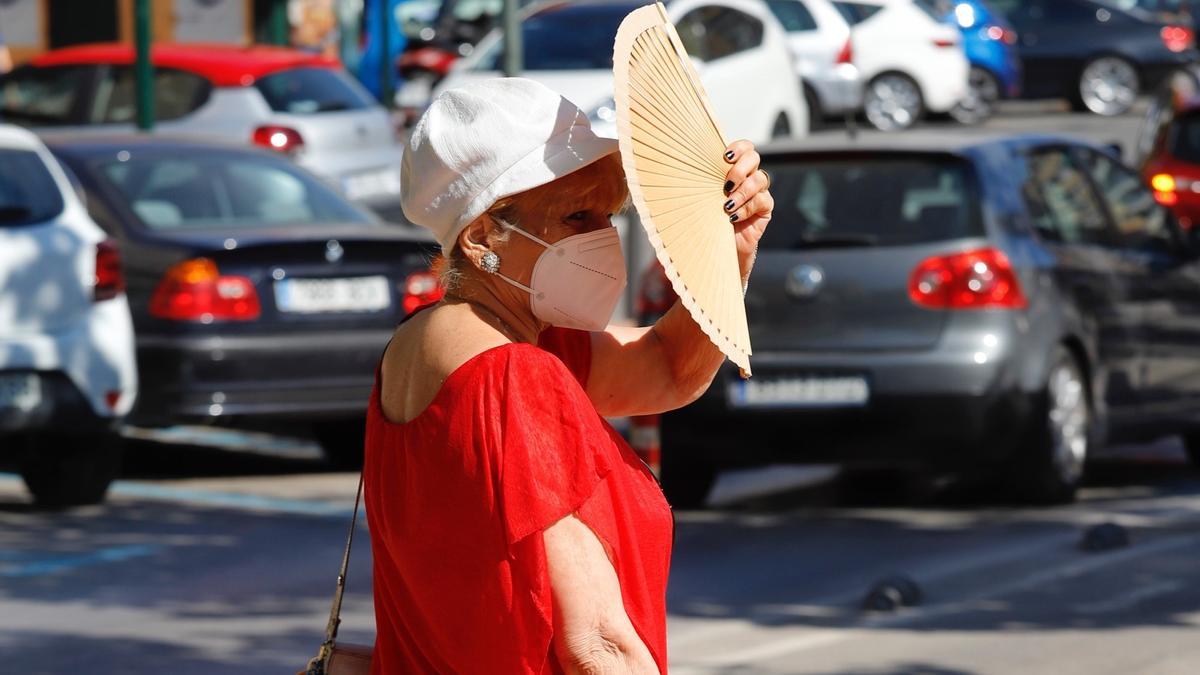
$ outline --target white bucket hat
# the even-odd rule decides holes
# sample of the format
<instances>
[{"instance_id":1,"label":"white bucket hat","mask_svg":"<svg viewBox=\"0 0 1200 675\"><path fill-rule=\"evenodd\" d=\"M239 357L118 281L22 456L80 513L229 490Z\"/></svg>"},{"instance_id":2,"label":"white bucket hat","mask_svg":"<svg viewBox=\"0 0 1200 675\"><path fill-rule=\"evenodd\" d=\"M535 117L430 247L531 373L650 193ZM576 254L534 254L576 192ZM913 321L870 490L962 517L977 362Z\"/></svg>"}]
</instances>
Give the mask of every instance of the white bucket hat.
<instances>
[{"instance_id":1,"label":"white bucket hat","mask_svg":"<svg viewBox=\"0 0 1200 675\"><path fill-rule=\"evenodd\" d=\"M617 140L595 136L586 115L577 106L541 84L521 77L489 80L446 91L437 97L415 126L402 161L401 205L408 220L431 230L442 245L443 253L449 255L460 232L501 198L544 185L618 151Z\"/></svg>"}]
</instances>

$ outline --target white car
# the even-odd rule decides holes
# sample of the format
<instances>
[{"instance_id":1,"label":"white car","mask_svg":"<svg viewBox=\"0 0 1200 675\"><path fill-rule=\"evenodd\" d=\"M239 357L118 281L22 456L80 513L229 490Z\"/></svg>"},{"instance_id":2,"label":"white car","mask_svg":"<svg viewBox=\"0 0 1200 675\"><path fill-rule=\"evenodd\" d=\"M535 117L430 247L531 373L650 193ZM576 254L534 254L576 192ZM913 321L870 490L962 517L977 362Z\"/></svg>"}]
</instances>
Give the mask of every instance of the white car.
<instances>
[{"instance_id":1,"label":"white car","mask_svg":"<svg viewBox=\"0 0 1200 675\"><path fill-rule=\"evenodd\" d=\"M134 334L118 253L99 226L91 219L64 170L32 132L0 124L0 450L19 463L25 482L38 505L60 507L101 501L120 467L120 446L115 427L132 408L137 394Z\"/></svg>"},{"instance_id":2,"label":"white car","mask_svg":"<svg viewBox=\"0 0 1200 675\"><path fill-rule=\"evenodd\" d=\"M830 0L765 0L787 33L787 41L794 58L796 71L801 80L812 123L816 126L822 118L848 113L856 113L862 108L862 88L859 71L853 63L853 48L850 27L846 19Z\"/></svg>"},{"instance_id":3,"label":"white car","mask_svg":"<svg viewBox=\"0 0 1200 675\"><path fill-rule=\"evenodd\" d=\"M864 109L867 120L880 130L898 130L910 127L926 113L946 113L968 95L969 64L962 45L961 33L956 27L944 22L925 6L912 0L835 0L833 4L851 25L853 60L864 83Z\"/></svg>"},{"instance_id":4,"label":"white car","mask_svg":"<svg viewBox=\"0 0 1200 675\"><path fill-rule=\"evenodd\" d=\"M773 139L801 137L808 132L808 111L794 71L783 28L762 0L667 0L666 9L693 61L707 90L723 130L729 140L744 138L760 145ZM645 4L637 0L584 0L569 3L557 2L533 6L523 12L524 76L542 82L588 112L597 134L616 137L612 82L612 52L617 29L625 15ZM433 94L474 81L500 76L503 57L502 34L497 29L484 38L472 55L459 61Z\"/></svg>"}]
</instances>

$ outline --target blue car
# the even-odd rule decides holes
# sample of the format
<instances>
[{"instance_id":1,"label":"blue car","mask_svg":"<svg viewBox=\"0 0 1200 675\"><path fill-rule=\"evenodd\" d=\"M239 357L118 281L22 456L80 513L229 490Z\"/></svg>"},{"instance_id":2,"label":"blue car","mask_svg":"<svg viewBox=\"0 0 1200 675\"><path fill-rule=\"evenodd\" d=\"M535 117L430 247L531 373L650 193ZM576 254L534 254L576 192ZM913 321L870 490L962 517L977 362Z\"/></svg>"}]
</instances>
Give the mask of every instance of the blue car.
<instances>
[{"instance_id":1,"label":"blue car","mask_svg":"<svg viewBox=\"0 0 1200 675\"><path fill-rule=\"evenodd\" d=\"M991 115L998 100L1020 96L1022 69L1017 50L1017 34L1003 14L993 8L984 0L950 0L942 3L947 13L947 20L958 26L962 32L964 48L970 64L970 92L967 98L950 113L959 122L971 124L980 122Z\"/></svg>"}]
</instances>

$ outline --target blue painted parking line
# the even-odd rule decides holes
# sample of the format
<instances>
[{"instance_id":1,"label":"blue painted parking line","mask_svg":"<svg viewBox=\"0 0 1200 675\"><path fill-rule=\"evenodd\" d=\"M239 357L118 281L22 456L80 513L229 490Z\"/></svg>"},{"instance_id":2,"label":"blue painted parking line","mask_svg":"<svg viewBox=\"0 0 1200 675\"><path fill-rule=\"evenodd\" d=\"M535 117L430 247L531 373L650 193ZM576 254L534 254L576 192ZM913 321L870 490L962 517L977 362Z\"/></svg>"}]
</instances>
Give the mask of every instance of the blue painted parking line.
<instances>
[{"instance_id":1,"label":"blue painted parking line","mask_svg":"<svg viewBox=\"0 0 1200 675\"><path fill-rule=\"evenodd\" d=\"M302 500L170 486L158 485L133 481L115 481L110 488L110 494L129 498L175 501L219 507L267 511L279 513L348 519L352 515L353 507L316 500ZM21 482L20 476L9 473L0 473L0 483ZM360 507L360 516L364 510Z\"/></svg>"},{"instance_id":2,"label":"blue painted parking line","mask_svg":"<svg viewBox=\"0 0 1200 675\"><path fill-rule=\"evenodd\" d=\"M152 555L163 549L164 545L152 544L138 544L103 548L92 552L71 554L57 554L47 557L18 563L0 564L0 577L14 578L27 577L35 577L64 572L105 563L118 562Z\"/></svg>"}]
</instances>

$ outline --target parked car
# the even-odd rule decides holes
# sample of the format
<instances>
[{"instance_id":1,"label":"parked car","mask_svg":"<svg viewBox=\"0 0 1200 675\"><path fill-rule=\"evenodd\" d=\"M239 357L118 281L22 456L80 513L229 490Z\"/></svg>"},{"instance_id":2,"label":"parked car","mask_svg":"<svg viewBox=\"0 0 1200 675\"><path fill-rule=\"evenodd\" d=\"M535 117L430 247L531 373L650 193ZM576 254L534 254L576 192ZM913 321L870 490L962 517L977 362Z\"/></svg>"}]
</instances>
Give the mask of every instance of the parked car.
<instances>
[{"instance_id":1,"label":"parked car","mask_svg":"<svg viewBox=\"0 0 1200 675\"><path fill-rule=\"evenodd\" d=\"M815 128L826 118L847 113L856 113L862 108L862 87L858 70L853 63L853 52L849 24L829 0L766 0L768 6L779 20L786 33L809 112L810 128Z\"/></svg>"},{"instance_id":2,"label":"parked car","mask_svg":"<svg viewBox=\"0 0 1200 675\"><path fill-rule=\"evenodd\" d=\"M991 117L998 101L1007 98L1018 98L1021 90L1021 64L1016 45L1018 36L1007 19L983 0L938 0L935 6L944 13L948 20L958 26L963 36L964 49L970 65L968 80L968 95L950 111L952 117L965 124L974 124ZM935 0L919 0L923 2L932 2Z\"/></svg>"},{"instance_id":3,"label":"parked car","mask_svg":"<svg viewBox=\"0 0 1200 675\"><path fill-rule=\"evenodd\" d=\"M395 220L399 213L399 168L401 152L389 114L333 60L295 50L258 46L164 44L153 47L156 131L176 135L198 136L223 142L241 141L278 151L339 186L350 197ZM136 119L134 52L129 44L106 44L66 48L45 53L0 79L0 119L37 128L89 129L106 134L133 129Z\"/></svg>"},{"instance_id":4,"label":"parked car","mask_svg":"<svg viewBox=\"0 0 1200 675\"><path fill-rule=\"evenodd\" d=\"M1182 227L1190 230L1200 225L1200 101L1193 86L1189 97L1176 99L1170 108L1165 108L1163 114L1152 120L1153 128L1144 132L1151 138L1148 154L1141 163L1141 173L1159 203L1171 209Z\"/></svg>"},{"instance_id":5,"label":"parked car","mask_svg":"<svg viewBox=\"0 0 1200 675\"><path fill-rule=\"evenodd\" d=\"M948 113L967 96L969 66L963 50L961 33L924 3L916 3L912 0L835 0L833 4L851 25L853 64L858 68L864 87L864 110L867 120L876 128L889 131L907 129L928 113Z\"/></svg>"},{"instance_id":6,"label":"parked car","mask_svg":"<svg viewBox=\"0 0 1200 675\"><path fill-rule=\"evenodd\" d=\"M1100 0L1106 4L1124 10L1139 10L1153 15L1173 23L1179 23L1196 27L1196 22L1200 17L1197 13L1194 0Z\"/></svg>"},{"instance_id":7,"label":"parked car","mask_svg":"<svg viewBox=\"0 0 1200 675\"><path fill-rule=\"evenodd\" d=\"M330 459L347 466L362 459L362 419L376 363L395 325L408 311L438 295L437 279L427 272L431 237L419 229L382 223L276 152L157 137L64 135L47 140L52 152L79 177L93 217L125 251L128 293L137 333L137 353L143 395L129 421L146 427L192 421L233 425L249 421L292 420L299 427L311 426Z\"/></svg>"},{"instance_id":8,"label":"parked car","mask_svg":"<svg viewBox=\"0 0 1200 675\"><path fill-rule=\"evenodd\" d=\"M1076 110L1105 115L1118 115L1127 111L1140 93L1152 91L1177 68L1196 61L1200 56L1196 49L1193 29L1189 22L1167 19L1135 9L1125 10L1099 0L991 0L991 4L1004 13L1017 30L1019 53L1024 66L1023 96L1027 98L1067 98Z\"/></svg>"},{"instance_id":9,"label":"parked car","mask_svg":"<svg viewBox=\"0 0 1200 675\"><path fill-rule=\"evenodd\" d=\"M880 463L1005 477L1017 495L1044 503L1072 499L1087 461L1106 440L1138 440L1183 433L1193 461L1200 460L1200 328L1192 319L1200 310L1200 260L1168 212L1156 203L1136 172L1102 149L1068 139L1030 136L955 142L864 145L850 149L763 149L763 163L772 175L776 206L746 297L755 375L747 381L725 366L698 402L662 417L662 485L675 506L701 505L718 468L785 462Z\"/></svg>"},{"instance_id":10,"label":"parked car","mask_svg":"<svg viewBox=\"0 0 1200 675\"><path fill-rule=\"evenodd\" d=\"M774 138L800 137L808 133L808 114L780 23L761 0L669 0L665 6L708 91L723 132L731 139L744 138L760 144ZM601 135L616 137L615 110L612 87L612 54L617 28L626 15L644 4L633 0L582 0L570 3L554 2L532 6L523 13L524 76L541 82L589 112L594 129ZM492 31L470 56L459 61L434 92L497 76L502 66L503 48L500 31Z\"/></svg>"},{"instance_id":11,"label":"parked car","mask_svg":"<svg viewBox=\"0 0 1200 675\"><path fill-rule=\"evenodd\" d=\"M100 502L119 470L122 453L116 428L138 398L133 331L117 245L90 218L64 170L31 132L0 124L0 445L5 463L15 460L35 501L42 506L59 507Z\"/></svg>"}]
</instances>

